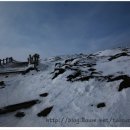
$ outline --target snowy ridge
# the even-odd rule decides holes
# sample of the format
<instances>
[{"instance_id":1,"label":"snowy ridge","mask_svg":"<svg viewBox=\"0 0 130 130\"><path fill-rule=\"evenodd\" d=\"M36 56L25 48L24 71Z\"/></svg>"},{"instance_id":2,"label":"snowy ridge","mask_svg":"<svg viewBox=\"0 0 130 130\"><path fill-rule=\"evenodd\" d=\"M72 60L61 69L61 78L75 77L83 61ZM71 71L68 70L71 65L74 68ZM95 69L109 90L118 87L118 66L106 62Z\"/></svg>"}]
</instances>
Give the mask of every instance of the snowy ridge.
<instances>
[{"instance_id":1,"label":"snowy ridge","mask_svg":"<svg viewBox=\"0 0 130 130\"><path fill-rule=\"evenodd\" d=\"M20 74L16 74L5 76L0 75L0 82L4 80L4 85L0 84L0 126L45 126L49 127L54 126L81 126L79 127L90 126L130 126L130 114L129 110L130 106L130 65L130 49L124 48L126 49L117 48L119 49L108 50L102 51L92 54L81 54L62 56L53 57L43 60L39 66L39 72L33 71L30 72L25 75ZM28 108L18 108L14 111L5 113L5 109L10 109L10 105L26 102L32 100L38 100L39 102L35 104ZM22 111L26 114L22 117L17 117L15 114Z\"/></svg>"}]
</instances>

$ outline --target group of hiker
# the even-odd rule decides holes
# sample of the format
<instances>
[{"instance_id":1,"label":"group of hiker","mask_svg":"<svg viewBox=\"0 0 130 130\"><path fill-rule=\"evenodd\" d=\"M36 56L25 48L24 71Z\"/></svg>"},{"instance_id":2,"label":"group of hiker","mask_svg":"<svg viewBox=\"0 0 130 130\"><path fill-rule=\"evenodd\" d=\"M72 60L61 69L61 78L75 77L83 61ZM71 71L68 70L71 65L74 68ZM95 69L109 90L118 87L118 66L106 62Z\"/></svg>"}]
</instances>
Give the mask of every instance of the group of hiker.
<instances>
[{"instance_id":1,"label":"group of hiker","mask_svg":"<svg viewBox=\"0 0 130 130\"><path fill-rule=\"evenodd\" d=\"M8 57L4 59L0 59L0 65L4 65L10 63L14 62L13 61L13 58L12 57Z\"/></svg>"},{"instance_id":2,"label":"group of hiker","mask_svg":"<svg viewBox=\"0 0 130 130\"><path fill-rule=\"evenodd\" d=\"M37 54L31 55L30 54L27 60L28 65L33 64L35 68L39 63L40 59L40 55L36 53ZM5 65L9 63L12 63L14 61L13 57L8 57L4 59L0 59L0 65Z\"/></svg>"},{"instance_id":3,"label":"group of hiker","mask_svg":"<svg viewBox=\"0 0 130 130\"><path fill-rule=\"evenodd\" d=\"M35 55L30 56L32 55L29 55L28 62L28 64L34 64L34 68L35 67L39 64L40 55L38 54L33 54Z\"/></svg>"}]
</instances>

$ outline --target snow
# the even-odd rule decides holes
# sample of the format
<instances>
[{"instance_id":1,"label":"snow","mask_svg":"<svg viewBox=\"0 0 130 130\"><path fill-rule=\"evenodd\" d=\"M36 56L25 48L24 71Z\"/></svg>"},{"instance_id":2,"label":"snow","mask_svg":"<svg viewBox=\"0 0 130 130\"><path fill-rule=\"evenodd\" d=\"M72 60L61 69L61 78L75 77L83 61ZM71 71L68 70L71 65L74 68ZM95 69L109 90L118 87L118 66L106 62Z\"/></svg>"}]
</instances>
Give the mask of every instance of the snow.
<instances>
[{"instance_id":1,"label":"snow","mask_svg":"<svg viewBox=\"0 0 130 130\"><path fill-rule=\"evenodd\" d=\"M100 70L98 71L103 71L105 75L116 73L118 73L122 72L126 74L130 75L129 67L130 63L130 57L121 57L119 58L118 58L114 60L110 61L112 62L107 61L105 62L101 62L99 61L96 67L96 69Z\"/></svg>"},{"instance_id":2,"label":"snow","mask_svg":"<svg viewBox=\"0 0 130 130\"><path fill-rule=\"evenodd\" d=\"M39 99L41 102L28 109L23 109L20 111L24 111L26 115L22 118L17 118L14 116L16 112L0 115L0 126L36 126L40 127L41 126L53 127L54 126L75 126L86 127L94 126L92 127L111 126L130 126L130 122L116 121L114 120L125 119L123 120L130 119L130 114L129 110L130 106L130 97L129 99L130 92L130 88L124 89L120 92L118 92L118 88L122 80L119 80L111 82L103 81L99 81L94 78L87 81L76 81L72 82L68 81L66 77L74 72L74 70L67 70L62 74L58 75L55 79L52 79L53 75L52 73L55 68L55 63L59 63L64 64L66 59L77 58L68 64L73 65L78 62L79 65L91 63L97 63L93 67L98 71L102 71L102 76L113 75L118 75L123 74L130 75L130 56L126 56L120 57L111 61L108 61L109 56L117 54L121 52L121 49L114 49L112 50L106 50L101 52L96 56L92 59L88 59L86 55L79 55L65 56L53 57L42 61L39 66L40 72L32 71L25 75L17 74L10 75L6 79L4 75L0 75L0 81L4 81L6 85L4 89L0 89L0 108L17 103L19 103L35 99ZM53 106L53 109L47 117L38 117L37 113L50 106ZM79 69L83 71L87 74L89 68L86 66L78 66ZM101 108L97 108L96 105L102 102L106 103L106 107ZM42 93L48 93L48 97L42 97L38 96ZM55 122L50 122L49 119L54 119ZM108 120L103 123L103 119ZM65 69L63 65L62 68ZM130 48L128 51L130 52Z\"/></svg>"},{"instance_id":3,"label":"snow","mask_svg":"<svg viewBox=\"0 0 130 130\"><path fill-rule=\"evenodd\" d=\"M114 49L114 52L111 48L111 50L109 50L100 51L96 53L94 54L98 54L98 56L109 56L117 54L121 52L122 50L118 48L119 49Z\"/></svg>"}]
</instances>

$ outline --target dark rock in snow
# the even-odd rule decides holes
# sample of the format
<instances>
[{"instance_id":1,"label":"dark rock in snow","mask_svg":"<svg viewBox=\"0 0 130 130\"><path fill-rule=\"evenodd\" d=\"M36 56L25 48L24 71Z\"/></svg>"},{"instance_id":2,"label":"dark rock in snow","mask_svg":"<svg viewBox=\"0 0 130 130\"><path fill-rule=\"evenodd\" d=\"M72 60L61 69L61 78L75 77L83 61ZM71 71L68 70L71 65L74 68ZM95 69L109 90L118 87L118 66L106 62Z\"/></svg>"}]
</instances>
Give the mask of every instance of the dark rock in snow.
<instances>
[{"instance_id":1,"label":"dark rock in snow","mask_svg":"<svg viewBox=\"0 0 130 130\"><path fill-rule=\"evenodd\" d=\"M71 62L75 59L68 59L64 61L66 62L65 63Z\"/></svg>"},{"instance_id":2,"label":"dark rock in snow","mask_svg":"<svg viewBox=\"0 0 130 130\"><path fill-rule=\"evenodd\" d=\"M91 64L86 64L87 67L91 67L97 65L95 63L93 64L89 63Z\"/></svg>"},{"instance_id":3,"label":"dark rock in snow","mask_svg":"<svg viewBox=\"0 0 130 130\"><path fill-rule=\"evenodd\" d=\"M48 93L44 93L39 95L41 97L47 97L48 95Z\"/></svg>"},{"instance_id":4,"label":"dark rock in snow","mask_svg":"<svg viewBox=\"0 0 130 130\"><path fill-rule=\"evenodd\" d=\"M81 76L81 71L80 70L71 75L67 76L67 81L72 81L76 78L80 76Z\"/></svg>"},{"instance_id":5,"label":"dark rock in snow","mask_svg":"<svg viewBox=\"0 0 130 130\"><path fill-rule=\"evenodd\" d=\"M110 57L108 60L111 61L118 58L122 56L130 56L125 52L121 52L123 53L120 53Z\"/></svg>"},{"instance_id":6,"label":"dark rock in snow","mask_svg":"<svg viewBox=\"0 0 130 130\"><path fill-rule=\"evenodd\" d=\"M92 76L85 76L81 77L75 80L78 81L88 81L90 79L95 78Z\"/></svg>"},{"instance_id":7,"label":"dark rock in snow","mask_svg":"<svg viewBox=\"0 0 130 130\"><path fill-rule=\"evenodd\" d=\"M102 73L93 71L92 73L91 71L91 75L97 74L100 75Z\"/></svg>"},{"instance_id":8,"label":"dark rock in snow","mask_svg":"<svg viewBox=\"0 0 130 130\"><path fill-rule=\"evenodd\" d=\"M20 118L25 116L25 113L23 112L17 112L15 115L15 117L19 117Z\"/></svg>"},{"instance_id":9,"label":"dark rock in snow","mask_svg":"<svg viewBox=\"0 0 130 130\"><path fill-rule=\"evenodd\" d=\"M91 68L87 70L91 71L95 71L97 69Z\"/></svg>"},{"instance_id":10,"label":"dark rock in snow","mask_svg":"<svg viewBox=\"0 0 130 130\"><path fill-rule=\"evenodd\" d=\"M118 91L122 91L123 89L128 88L130 87L130 77L126 75L120 75L116 77L109 77L107 82L117 81L120 80L124 80L120 83Z\"/></svg>"},{"instance_id":11,"label":"dark rock in snow","mask_svg":"<svg viewBox=\"0 0 130 130\"><path fill-rule=\"evenodd\" d=\"M120 75L115 77L113 76L109 77L111 76L108 77L108 82L110 82L120 80L124 80L130 78L126 75Z\"/></svg>"},{"instance_id":12,"label":"dark rock in snow","mask_svg":"<svg viewBox=\"0 0 130 130\"><path fill-rule=\"evenodd\" d=\"M130 87L130 78L125 78L127 79L123 79L125 80L120 83L118 91L122 91L122 90Z\"/></svg>"},{"instance_id":13,"label":"dark rock in snow","mask_svg":"<svg viewBox=\"0 0 130 130\"><path fill-rule=\"evenodd\" d=\"M32 100L30 101L29 101L21 103L11 105L1 108L0 109L0 115L3 114L4 114L16 111L22 109L26 109L31 107L39 102L39 100Z\"/></svg>"},{"instance_id":14,"label":"dark rock in snow","mask_svg":"<svg viewBox=\"0 0 130 130\"><path fill-rule=\"evenodd\" d=\"M98 105L97 103L97 108L102 108L106 106L106 104L104 103L99 103Z\"/></svg>"},{"instance_id":15,"label":"dark rock in snow","mask_svg":"<svg viewBox=\"0 0 130 130\"><path fill-rule=\"evenodd\" d=\"M8 78L10 76L6 75L5 78Z\"/></svg>"},{"instance_id":16,"label":"dark rock in snow","mask_svg":"<svg viewBox=\"0 0 130 130\"><path fill-rule=\"evenodd\" d=\"M54 71L54 75L52 79L54 79L61 74L63 74L65 71L65 69L59 68L58 70L57 68L55 73Z\"/></svg>"},{"instance_id":17,"label":"dark rock in snow","mask_svg":"<svg viewBox=\"0 0 130 130\"><path fill-rule=\"evenodd\" d=\"M44 109L44 110L37 114L38 117L42 117L40 116L44 117L48 116L48 114L52 111L53 107L53 106L49 107Z\"/></svg>"},{"instance_id":18,"label":"dark rock in snow","mask_svg":"<svg viewBox=\"0 0 130 130\"><path fill-rule=\"evenodd\" d=\"M23 72L22 73L24 76L27 72L28 73L33 70L35 70L35 68L31 67L27 69Z\"/></svg>"},{"instance_id":19,"label":"dark rock in snow","mask_svg":"<svg viewBox=\"0 0 130 130\"><path fill-rule=\"evenodd\" d=\"M5 86L5 85L4 81L0 81L0 86Z\"/></svg>"}]
</instances>

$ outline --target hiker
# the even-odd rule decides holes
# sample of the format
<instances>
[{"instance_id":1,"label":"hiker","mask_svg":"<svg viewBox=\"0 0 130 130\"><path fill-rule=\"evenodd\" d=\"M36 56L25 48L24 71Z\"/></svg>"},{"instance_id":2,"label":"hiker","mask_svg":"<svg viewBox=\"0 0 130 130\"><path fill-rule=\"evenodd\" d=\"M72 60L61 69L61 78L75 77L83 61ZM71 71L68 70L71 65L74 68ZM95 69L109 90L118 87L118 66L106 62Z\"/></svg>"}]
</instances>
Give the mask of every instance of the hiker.
<instances>
[{"instance_id":1,"label":"hiker","mask_svg":"<svg viewBox=\"0 0 130 130\"><path fill-rule=\"evenodd\" d=\"M13 62L13 57L11 57L11 62Z\"/></svg>"},{"instance_id":2,"label":"hiker","mask_svg":"<svg viewBox=\"0 0 130 130\"><path fill-rule=\"evenodd\" d=\"M35 54L33 55L34 59L34 63L37 67L39 60L39 54Z\"/></svg>"},{"instance_id":3,"label":"hiker","mask_svg":"<svg viewBox=\"0 0 130 130\"><path fill-rule=\"evenodd\" d=\"M39 56L40 58L39 54L34 54L33 56L29 55L29 58L26 60L28 60L28 64L33 64L35 69L37 70L35 71L38 71L37 67L39 62Z\"/></svg>"},{"instance_id":4,"label":"hiker","mask_svg":"<svg viewBox=\"0 0 130 130\"><path fill-rule=\"evenodd\" d=\"M3 66L5 63L5 59L1 60L3 61Z\"/></svg>"},{"instance_id":5,"label":"hiker","mask_svg":"<svg viewBox=\"0 0 130 130\"><path fill-rule=\"evenodd\" d=\"M9 58L7 56L6 61L6 65L8 62Z\"/></svg>"},{"instance_id":6,"label":"hiker","mask_svg":"<svg viewBox=\"0 0 130 130\"><path fill-rule=\"evenodd\" d=\"M9 59L9 63L13 62L13 58L11 56Z\"/></svg>"}]
</instances>

